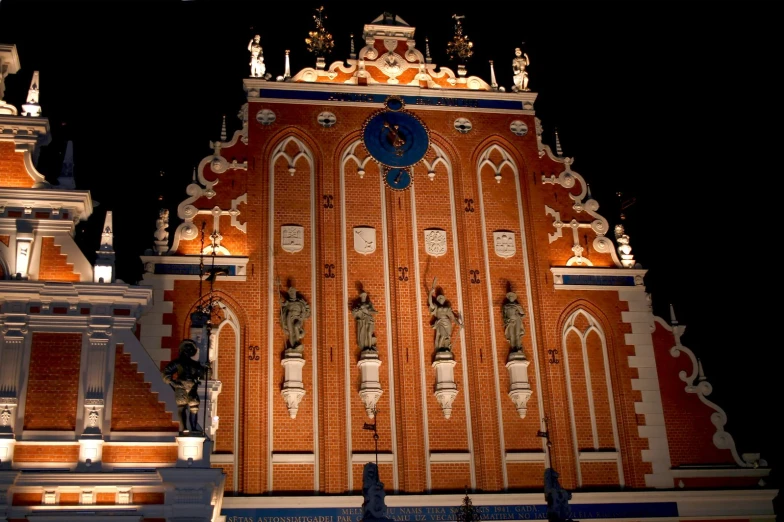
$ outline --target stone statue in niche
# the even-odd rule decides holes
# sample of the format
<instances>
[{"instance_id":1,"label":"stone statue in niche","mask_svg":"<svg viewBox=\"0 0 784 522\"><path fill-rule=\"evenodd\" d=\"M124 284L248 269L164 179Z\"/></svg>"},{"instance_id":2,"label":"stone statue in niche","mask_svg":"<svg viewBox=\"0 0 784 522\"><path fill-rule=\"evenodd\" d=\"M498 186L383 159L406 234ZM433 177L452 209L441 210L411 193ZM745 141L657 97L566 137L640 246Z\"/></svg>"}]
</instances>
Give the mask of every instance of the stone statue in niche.
<instances>
[{"instance_id":1,"label":"stone statue in niche","mask_svg":"<svg viewBox=\"0 0 784 522\"><path fill-rule=\"evenodd\" d=\"M362 521L383 520L390 520L386 516L385 494L383 482L380 482L378 466L372 462L367 462L363 469L363 485L362 490L363 494L362 517Z\"/></svg>"},{"instance_id":2,"label":"stone statue in niche","mask_svg":"<svg viewBox=\"0 0 784 522\"><path fill-rule=\"evenodd\" d=\"M457 324L462 329L463 323L453 311L450 305L443 294L436 295L436 279L434 278L429 295L428 300L430 314L435 319L431 327L435 330L435 347L437 352L451 352L452 345L451 336L453 328L453 324Z\"/></svg>"},{"instance_id":3,"label":"stone statue in niche","mask_svg":"<svg viewBox=\"0 0 784 522\"><path fill-rule=\"evenodd\" d=\"M552 468L546 468L544 475L544 485L545 499L547 503L547 517L550 522L565 522L572 521L570 508L568 502L572 497L571 493L563 488L558 481L559 474Z\"/></svg>"},{"instance_id":4,"label":"stone statue in niche","mask_svg":"<svg viewBox=\"0 0 784 522\"><path fill-rule=\"evenodd\" d=\"M516 293L510 291L506 295L506 300L502 307L505 336L510 345L511 352L523 352L523 347L521 338L525 333L523 325L524 310L518 301Z\"/></svg>"},{"instance_id":5,"label":"stone statue in niche","mask_svg":"<svg viewBox=\"0 0 784 522\"><path fill-rule=\"evenodd\" d=\"M521 48L515 48L515 57L512 62L513 70L513 79L514 85L512 89L515 92L529 91L528 84L528 74L525 69L530 63L529 59L527 54L522 52Z\"/></svg>"},{"instance_id":6,"label":"stone statue in niche","mask_svg":"<svg viewBox=\"0 0 784 522\"><path fill-rule=\"evenodd\" d=\"M374 335L375 319L377 312L370 301L366 292L362 291L359 295L359 301L352 307L352 314L355 319L357 340L358 347L362 350L376 350L376 339Z\"/></svg>"},{"instance_id":7,"label":"stone statue in niche","mask_svg":"<svg viewBox=\"0 0 784 522\"><path fill-rule=\"evenodd\" d=\"M304 347L301 342L305 334L304 323L311 315L310 306L302 297L298 296L296 288L291 285L287 292L287 297L281 299L280 322L281 326L287 337L285 349L286 354L293 353L300 354L304 352Z\"/></svg>"},{"instance_id":8,"label":"stone statue in niche","mask_svg":"<svg viewBox=\"0 0 784 522\"><path fill-rule=\"evenodd\" d=\"M179 427L180 433L202 433L203 429L197 422L200 401L197 391L201 380L210 376L211 370L209 363L204 365L192 358L198 353L198 348L194 340L187 339L180 342L178 358L167 365L162 372L162 380L171 386L175 393L175 399L178 410Z\"/></svg>"},{"instance_id":9,"label":"stone statue in niche","mask_svg":"<svg viewBox=\"0 0 784 522\"><path fill-rule=\"evenodd\" d=\"M250 62L251 70L251 77L263 77L266 71L266 68L264 63L263 50L260 44L260 35L256 34L248 45L248 50L251 54Z\"/></svg>"}]
</instances>

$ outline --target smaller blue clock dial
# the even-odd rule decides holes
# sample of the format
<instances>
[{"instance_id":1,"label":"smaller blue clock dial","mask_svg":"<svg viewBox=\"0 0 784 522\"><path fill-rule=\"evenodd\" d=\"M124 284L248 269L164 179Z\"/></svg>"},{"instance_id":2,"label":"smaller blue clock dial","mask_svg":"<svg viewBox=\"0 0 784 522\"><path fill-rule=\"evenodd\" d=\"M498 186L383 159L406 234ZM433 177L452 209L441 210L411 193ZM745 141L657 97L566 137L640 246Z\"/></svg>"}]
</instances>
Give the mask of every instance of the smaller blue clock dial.
<instances>
[{"instance_id":1,"label":"smaller blue clock dial","mask_svg":"<svg viewBox=\"0 0 784 522\"><path fill-rule=\"evenodd\" d=\"M391 168L386 171L384 178L387 185L394 190L406 190L410 185L412 180L410 170L403 168Z\"/></svg>"}]
</instances>

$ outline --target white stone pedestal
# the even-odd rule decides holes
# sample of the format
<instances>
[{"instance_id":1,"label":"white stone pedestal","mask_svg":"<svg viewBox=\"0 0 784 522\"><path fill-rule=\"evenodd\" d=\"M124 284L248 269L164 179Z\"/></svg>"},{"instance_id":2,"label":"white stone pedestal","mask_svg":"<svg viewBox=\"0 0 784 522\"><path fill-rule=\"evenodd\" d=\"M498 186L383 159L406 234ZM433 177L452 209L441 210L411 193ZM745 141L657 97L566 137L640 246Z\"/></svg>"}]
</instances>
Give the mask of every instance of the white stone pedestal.
<instances>
[{"instance_id":1,"label":"white stone pedestal","mask_svg":"<svg viewBox=\"0 0 784 522\"><path fill-rule=\"evenodd\" d=\"M77 471L93 472L97 472L101 470L102 452L104 441L101 435L82 435L79 440L79 460L77 466Z\"/></svg>"},{"instance_id":2,"label":"white stone pedestal","mask_svg":"<svg viewBox=\"0 0 784 522\"><path fill-rule=\"evenodd\" d=\"M14 452L14 448L16 441L13 435L7 436L0 435L0 469L11 469L11 463L13 459Z\"/></svg>"},{"instance_id":3,"label":"white stone pedestal","mask_svg":"<svg viewBox=\"0 0 784 522\"><path fill-rule=\"evenodd\" d=\"M445 418L448 419L451 417L453 401L458 392L456 383L454 381L454 367L456 363L454 356L451 352L438 352L432 365L436 371L436 387L435 396L441 407Z\"/></svg>"},{"instance_id":4,"label":"white stone pedestal","mask_svg":"<svg viewBox=\"0 0 784 522\"><path fill-rule=\"evenodd\" d=\"M306 392L302 380L302 369L305 364L305 361L302 355L297 353L286 353L281 363L284 368L284 381L281 393L286 402L290 417L295 419L299 405Z\"/></svg>"},{"instance_id":5,"label":"white stone pedestal","mask_svg":"<svg viewBox=\"0 0 784 522\"><path fill-rule=\"evenodd\" d=\"M360 372L361 382L359 394L365 407L367 415L374 419L377 402L380 397L383 393L379 379L379 368L382 363L376 350L367 349L362 351L358 365Z\"/></svg>"},{"instance_id":6,"label":"white stone pedestal","mask_svg":"<svg viewBox=\"0 0 784 522\"><path fill-rule=\"evenodd\" d=\"M183 435L175 437L178 447L178 458L176 466L180 468L185 467L205 468L210 466L209 457L211 452L212 442L203 435Z\"/></svg>"},{"instance_id":7,"label":"white stone pedestal","mask_svg":"<svg viewBox=\"0 0 784 522\"><path fill-rule=\"evenodd\" d=\"M509 356L506 366L508 370L510 384L508 395L512 400L521 418L525 418L527 411L527 403L533 393L528 379L527 370L530 363L522 352L512 352Z\"/></svg>"}]
</instances>

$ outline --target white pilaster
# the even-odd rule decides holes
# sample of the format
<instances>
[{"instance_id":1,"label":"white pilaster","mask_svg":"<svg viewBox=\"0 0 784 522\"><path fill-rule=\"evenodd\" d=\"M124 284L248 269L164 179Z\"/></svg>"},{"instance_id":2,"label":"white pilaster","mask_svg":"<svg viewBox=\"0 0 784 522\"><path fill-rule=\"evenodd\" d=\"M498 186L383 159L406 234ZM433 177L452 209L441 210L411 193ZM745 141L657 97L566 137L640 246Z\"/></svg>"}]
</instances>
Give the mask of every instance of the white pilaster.
<instances>
[{"instance_id":1,"label":"white pilaster","mask_svg":"<svg viewBox=\"0 0 784 522\"><path fill-rule=\"evenodd\" d=\"M660 387L657 375L652 336L655 326L649 294L635 290L619 291L619 300L628 302L629 312L622 312L622 321L631 325L633 331L625 336L626 344L634 346L634 355L628 357L630 368L637 368L638 378L632 380L632 388L641 391L642 402L635 402L635 412L644 416L646 426L640 426L638 430L640 438L648 439L648 449L642 450L642 460L652 464L652 473L645 475L646 487L669 489L674 487L668 443L665 426L661 422L663 410Z\"/></svg>"},{"instance_id":2,"label":"white pilaster","mask_svg":"<svg viewBox=\"0 0 784 522\"><path fill-rule=\"evenodd\" d=\"M436 354L436 359L432 364L436 371L436 389L434 394L442 409L445 418L448 419L451 417L453 401L458 392L456 384L454 380L454 366L457 364L451 352L441 352Z\"/></svg>"}]
</instances>

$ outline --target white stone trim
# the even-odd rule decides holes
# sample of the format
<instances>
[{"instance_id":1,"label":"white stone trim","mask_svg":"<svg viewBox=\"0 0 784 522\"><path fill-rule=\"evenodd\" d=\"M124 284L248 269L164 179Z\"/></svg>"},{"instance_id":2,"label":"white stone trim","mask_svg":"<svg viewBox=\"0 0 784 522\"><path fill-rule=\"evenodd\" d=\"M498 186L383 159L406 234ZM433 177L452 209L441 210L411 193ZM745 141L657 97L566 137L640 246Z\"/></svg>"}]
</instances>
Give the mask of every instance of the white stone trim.
<instances>
[{"instance_id":1,"label":"white stone trim","mask_svg":"<svg viewBox=\"0 0 784 522\"><path fill-rule=\"evenodd\" d=\"M579 462L621 462L621 456L619 451L601 451L591 452L579 451L578 458Z\"/></svg>"},{"instance_id":2,"label":"white stone trim","mask_svg":"<svg viewBox=\"0 0 784 522\"><path fill-rule=\"evenodd\" d=\"M729 477L736 478L746 477L761 478L770 476L771 468L723 468L719 467L711 468L672 468L672 474L674 478L725 478Z\"/></svg>"},{"instance_id":3,"label":"white stone trim","mask_svg":"<svg viewBox=\"0 0 784 522\"><path fill-rule=\"evenodd\" d=\"M350 84L304 82L300 83L292 82L287 83L271 82L254 78L244 78L243 83L246 92L254 89L262 95L264 90L281 90L294 91L348 93L379 94L407 96L411 95L421 97L474 99L515 101L519 101L522 109L525 103L533 105L538 95L536 92L504 93L493 91L481 91L463 88L455 89L446 89L442 88L424 90L417 87L389 84L371 84L360 87ZM426 108L431 106L425 105L406 106L409 109L422 107ZM449 107L453 111L459 109L461 112L468 107ZM249 97L248 101L253 102L263 97ZM312 100L313 104L326 104L325 101ZM361 105L366 107L372 105L371 103L362 103ZM378 104L379 108L384 104Z\"/></svg>"},{"instance_id":4,"label":"white stone trim","mask_svg":"<svg viewBox=\"0 0 784 522\"><path fill-rule=\"evenodd\" d=\"M393 487L395 492L399 492L398 450L397 427L396 421L395 390L394 383L395 379L394 346L391 333L387 334L387 341L388 375L390 391L390 416L391 444L393 459ZM386 188L383 182L379 178L380 201L382 229L382 241L384 260L384 288L386 304L385 318L388 332L392 326L391 306L391 285L389 269L390 258L388 237L389 231L386 207ZM371 158L369 154L365 161Z\"/></svg>"},{"instance_id":5,"label":"white stone trim","mask_svg":"<svg viewBox=\"0 0 784 522\"><path fill-rule=\"evenodd\" d=\"M635 411L645 416L646 426L638 426L639 437L648 439L648 449L642 450L642 461L651 463L653 473L644 475L646 487L671 489L674 484L666 429L661 420L663 416L663 408L660 388L656 371L656 362L653 350L652 334L655 328L649 294L630 288L618 291L619 301L627 301L630 312L622 313L622 322L632 325L632 331L637 333L625 334L625 343L634 346L634 355L628 356L629 367L638 369L638 378L631 380L632 389L640 389L642 402L635 402Z\"/></svg>"},{"instance_id":6,"label":"white stone trim","mask_svg":"<svg viewBox=\"0 0 784 522\"><path fill-rule=\"evenodd\" d=\"M272 452L272 464L316 464L316 458L314 453L276 453Z\"/></svg>"},{"instance_id":7,"label":"white stone trim","mask_svg":"<svg viewBox=\"0 0 784 522\"><path fill-rule=\"evenodd\" d=\"M210 460L211 464L232 464L232 465L236 464L235 454L227 454L215 453L210 455Z\"/></svg>"},{"instance_id":8,"label":"white stone trim","mask_svg":"<svg viewBox=\"0 0 784 522\"><path fill-rule=\"evenodd\" d=\"M450 212L453 242L453 251L457 301L460 315L465 311L464 306L460 258L459 234L457 224L457 211L455 204L454 178L452 165L446 153L435 144L431 142L431 149L436 153L436 158L428 168L434 170L439 163L444 165L447 170L449 191ZM458 333L461 343L461 366L464 394L463 398L465 405L468 452L470 467L471 488L476 489L476 465L474 449L474 440L472 423L470 381L468 374L466 339L465 328L459 328Z\"/></svg>"},{"instance_id":9,"label":"white stone trim","mask_svg":"<svg viewBox=\"0 0 784 522\"><path fill-rule=\"evenodd\" d=\"M469 452L459 452L437 453L433 453L431 452L429 456L430 462L431 464L448 463L466 463L471 464L474 456ZM475 486L471 487L475 489Z\"/></svg>"},{"instance_id":10,"label":"white stone trim","mask_svg":"<svg viewBox=\"0 0 784 522\"><path fill-rule=\"evenodd\" d=\"M546 453L542 452L513 452L507 451L505 455L505 463L524 462L539 462L543 464L546 462L547 457Z\"/></svg>"},{"instance_id":11,"label":"white stone trim","mask_svg":"<svg viewBox=\"0 0 784 522\"><path fill-rule=\"evenodd\" d=\"M394 363L392 337L389 331L389 325L391 325L389 268L388 261L385 197L385 186L379 177L378 186L380 192L384 277L385 316L387 328L386 338L389 390L390 418L395 419ZM352 160L363 173L360 178L364 178L364 167L373 160L369 154L362 160L357 155L357 149L362 145L362 141L358 139L346 147L341 156L340 173L340 199L341 255L343 268L348 267L348 239L346 235L347 225L345 192L346 194L346 165ZM349 329L350 313L345 312L343 330L344 334L345 394L347 437L346 451L349 470L356 461L357 455L366 455L361 453L354 453L353 448L351 408L351 399L355 394L350 376L350 368L356 363L351 361L352 350ZM393 490L398 492L397 441L396 425L393 421L391 425L391 452L388 456L393 465ZM346 271L343 280L342 288L345 301L348 296L348 280ZM353 490L353 473L349 472L347 490Z\"/></svg>"},{"instance_id":12,"label":"white stone trim","mask_svg":"<svg viewBox=\"0 0 784 522\"><path fill-rule=\"evenodd\" d=\"M274 375L272 365L280 363L279 350L274 346L275 310L279 309L278 295L279 289L275 281L276 264L275 257L277 238L275 227L275 164L281 156L286 159L290 168L294 168L299 159L304 159L308 163L310 188L310 217L311 235L310 239L311 267L311 295L308 300L311 308L311 361L313 384L312 396L313 406L314 476L314 491L319 491L319 452L318 391L319 387L318 372L318 326L317 317L318 287L317 274L321 274L316 264L317 256L315 180L315 162L313 153L304 142L293 136L288 136L279 140L270 156L268 167L269 191L268 227L269 253L268 286L269 290L268 299L269 308L268 317L268 376ZM268 462L267 473L269 490L272 491L274 482L273 467L274 452L273 447L274 436L273 429L273 400L281 400L275 389L275 384L270 377L268 384ZM292 157L285 152L286 148L291 142L298 146L298 152Z\"/></svg>"},{"instance_id":13,"label":"white stone trim","mask_svg":"<svg viewBox=\"0 0 784 522\"><path fill-rule=\"evenodd\" d=\"M30 207L32 212L41 211L51 212L57 208L61 214L66 211L70 213L69 219L55 220L47 220L39 224L39 226L57 224L62 223L72 228L75 220L87 220L93 211L93 203L89 191L48 189L19 188L1 187L0 192L0 207L4 208L0 213L1 217L9 209ZM9 218L5 217L14 228L16 218Z\"/></svg>"},{"instance_id":14,"label":"white stone trim","mask_svg":"<svg viewBox=\"0 0 784 522\"><path fill-rule=\"evenodd\" d=\"M395 455L392 453L380 453L377 455L374 453L353 453L351 457L351 464L364 464L370 462L375 462L377 458L379 463L390 463L394 465L395 460Z\"/></svg>"},{"instance_id":15,"label":"white stone trim","mask_svg":"<svg viewBox=\"0 0 784 522\"><path fill-rule=\"evenodd\" d=\"M738 466L755 468L766 463L760 459L758 454L744 454L740 456L737 451L733 437L723 429L727 421L727 415L721 407L706 398L712 391L712 386L706 379L701 364L692 351L681 344L680 338L686 327L675 323L672 328L662 319L656 316L655 320L661 324L665 329L673 333L675 345L670 348L669 352L672 357L679 357L681 353L685 353L692 362L692 369L690 375L683 371L679 373L680 380L686 383L685 392L696 394L702 403L714 410L710 417L711 423L717 428L712 438L713 443L718 449L729 450L733 458ZM653 324L651 330L656 329ZM670 311L674 318L674 313Z\"/></svg>"},{"instance_id":16,"label":"white stone trim","mask_svg":"<svg viewBox=\"0 0 784 522\"><path fill-rule=\"evenodd\" d=\"M411 210L412 253L414 269L412 275L415 285L417 330L418 346L420 369L419 367L421 398L423 437L423 449L425 460L425 490L429 492L432 488L431 454L430 450L427 393L431 389L426 382L426 363L424 343L424 330L423 326L424 320L422 309L423 298L421 288L422 284L419 266L419 250L416 211L415 185L411 183L409 191L409 195Z\"/></svg>"}]
</instances>

